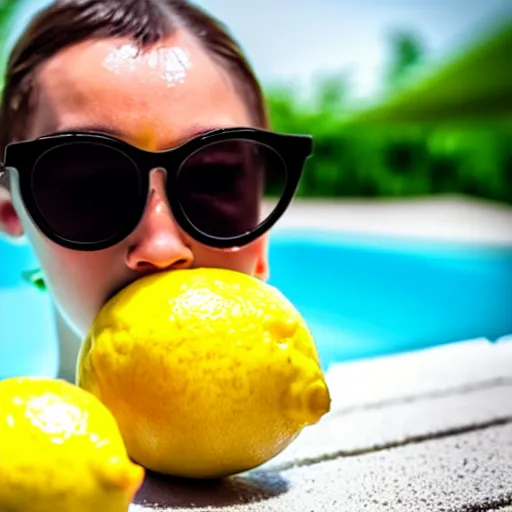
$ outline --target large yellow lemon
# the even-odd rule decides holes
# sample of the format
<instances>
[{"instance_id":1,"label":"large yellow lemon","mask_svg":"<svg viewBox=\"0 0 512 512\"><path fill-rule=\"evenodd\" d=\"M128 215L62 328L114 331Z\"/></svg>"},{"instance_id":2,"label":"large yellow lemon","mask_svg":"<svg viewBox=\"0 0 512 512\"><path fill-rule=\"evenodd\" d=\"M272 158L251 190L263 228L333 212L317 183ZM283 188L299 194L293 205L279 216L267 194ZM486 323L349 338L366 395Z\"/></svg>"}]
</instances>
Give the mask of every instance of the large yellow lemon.
<instances>
[{"instance_id":1,"label":"large yellow lemon","mask_svg":"<svg viewBox=\"0 0 512 512\"><path fill-rule=\"evenodd\" d=\"M115 419L98 399L78 387L64 381L23 377L0 381L0 512L127 512L130 501L142 482L144 469L130 461Z\"/></svg>"},{"instance_id":2,"label":"large yellow lemon","mask_svg":"<svg viewBox=\"0 0 512 512\"><path fill-rule=\"evenodd\" d=\"M321 369L315 344L304 320L287 299L275 288L253 277L233 271L201 268L160 273L137 280L108 302L97 317L82 347L77 372L79 385L98 396L116 416L129 453L134 460L153 471L184 477L211 478L237 473L261 465L282 451L305 426L315 424L330 408L330 397Z\"/></svg>"}]
</instances>

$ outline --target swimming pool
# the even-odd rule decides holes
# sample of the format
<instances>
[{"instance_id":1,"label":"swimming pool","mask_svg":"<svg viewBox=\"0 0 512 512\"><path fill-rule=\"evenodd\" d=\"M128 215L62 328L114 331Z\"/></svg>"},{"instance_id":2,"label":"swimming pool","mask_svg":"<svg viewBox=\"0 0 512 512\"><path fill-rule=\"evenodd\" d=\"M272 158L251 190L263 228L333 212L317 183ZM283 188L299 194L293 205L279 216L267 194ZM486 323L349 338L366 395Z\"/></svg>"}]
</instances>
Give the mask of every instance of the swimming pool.
<instances>
[{"instance_id":1,"label":"swimming pool","mask_svg":"<svg viewBox=\"0 0 512 512\"><path fill-rule=\"evenodd\" d=\"M272 236L270 245L271 283L279 288L294 304L306 319L316 340L324 369L334 362L378 356L480 337L494 339L512 333L512 247L490 247L347 235L328 232L277 229ZM52 311L48 296L24 282L20 273L38 266L35 256L26 244L13 244L0 238L0 259L3 268L0 278L0 379L14 374L55 375L58 367L58 349Z\"/></svg>"},{"instance_id":2,"label":"swimming pool","mask_svg":"<svg viewBox=\"0 0 512 512\"><path fill-rule=\"evenodd\" d=\"M37 268L38 263L32 250L26 242L15 243L0 236L0 260L2 268L0 275L0 379L17 375L56 376L58 368L58 348L55 323L49 297L26 282L22 277L22 272Z\"/></svg>"},{"instance_id":3,"label":"swimming pool","mask_svg":"<svg viewBox=\"0 0 512 512\"><path fill-rule=\"evenodd\" d=\"M276 230L270 245L271 283L279 288L294 304L305 317L317 342L323 366L327 368L331 363L413 350L435 345L483 337L495 340L512 332L512 247L481 246L372 236L362 236L302 230Z\"/></svg>"}]
</instances>

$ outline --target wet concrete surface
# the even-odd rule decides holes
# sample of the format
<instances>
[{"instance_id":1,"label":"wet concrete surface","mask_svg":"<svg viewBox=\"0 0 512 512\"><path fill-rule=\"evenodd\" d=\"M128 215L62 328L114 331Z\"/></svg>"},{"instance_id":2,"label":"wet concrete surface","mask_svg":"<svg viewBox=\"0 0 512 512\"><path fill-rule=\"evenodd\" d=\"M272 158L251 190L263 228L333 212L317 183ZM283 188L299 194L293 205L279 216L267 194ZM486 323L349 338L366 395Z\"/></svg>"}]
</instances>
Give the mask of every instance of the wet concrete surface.
<instances>
[{"instance_id":1,"label":"wet concrete surface","mask_svg":"<svg viewBox=\"0 0 512 512\"><path fill-rule=\"evenodd\" d=\"M455 343L394 355L339 364L329 369L327 376L335 409L347 412L352 410L365 408L370 405L385 405L395 403L403 403L420 397L424 398L461 393L470 390L480 389L494 383L512 380L512 342L491 343L484 338L470 341Z\"/></svg>"},{"instance_id":2,"label":"wet concrete surface","mask_svg":"<svg viewBox=\"0 0 512 512\"><path fill-rule=\"evenodd\" d=\"M369 362L353 363L344 375L342 364L330 374L331 387L344 382L344 393L338 388L334 392L333 411L317 425L308 429L280 456L257 470L220 481L207 482L179 480L150 474L129 512L177 510L259 512L350 512L354 511L443 512L512 511L512 342L495 345L477 342L442 347L426 351ZM373 363L374 376L381 378L390 369L395 382L367 394L358 403L344 398ZM452 371L461 374L446 385L432 377L437 357L440 367L451 365ZM381 364L380 373L374 369ZM406 368L417 368L412 373ZM471 369L476 369L471 380ZM442 368L437 375L442 379Z\"/></svg>"},{"instance_id":3,"label":"wet concrete surface","mask_svg":"<svg viewBox=\"0 0 512 512\"><path fill-rule=\"evenodd\" d=\"M379 449L384 449L438 437L444 437L498 423L512 421L512 384L475 391L461 395L420 399L402 404L393 404L386 407L374 407L347 414L338 411L330 414L316 426L304 430L299 439L280 455L269 463L269 467L286 467L298 462L302 465L327 457L348 456L365 453Z\"/></svg>"},{"instance_id":4,"label":"wet concrete surface","mask_svg":"<svg viewBox=\"0 0 512 512\"><path fill-rule=\"evenodd\" d=\"M240 512L282 512L290 510L296 512L369 511L463 511L468 512L498 509L512 504L512 424L478 430L460 435L352 457L345 457L304 467L277 472L255 472L251 475L236 477L221 483L188 483L181 485L173 481L166 485L165 479L148 494L144 488L136 501L144 506L133 505L133 512L144 510L236 510Z\"/></svg>"}]
</instances>

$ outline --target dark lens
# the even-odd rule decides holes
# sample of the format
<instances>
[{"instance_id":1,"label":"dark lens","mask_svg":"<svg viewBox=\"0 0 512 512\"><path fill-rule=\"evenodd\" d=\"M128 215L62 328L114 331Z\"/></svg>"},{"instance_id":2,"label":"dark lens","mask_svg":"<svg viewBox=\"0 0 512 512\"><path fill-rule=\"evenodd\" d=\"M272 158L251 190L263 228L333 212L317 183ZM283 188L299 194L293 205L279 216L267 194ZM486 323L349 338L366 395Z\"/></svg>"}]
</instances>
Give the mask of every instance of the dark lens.
<instances>
[{"instance_id":1,"label":"dark lens","mask_svg":"<svg viewBox=\"0 0 512 512\"><path fill-rule=\"evenodd\" d=\"M284 163L279 154L269 147L252 141L242 140L214 142L192 154L180 167L177 180L178 195L183 211L193 225L205 234L221 238L231 238L250 232L263 222L273 212L285 189L286 183L286 171Z\"/></svg>"},{"instance_id":2,"label":"dark lens","mask_svg":"<svg viewBox=\"0 0 512 512\"><path fill-rule=\"evenodd\" d=\"M75 242L92 243L110 239L126 227L126 223L130 222L131 212L139 200L141 183L137 168L130 158L116 149L97 143L80 142L66 144L50 150L43 154L36 164L33 172L32 187L35 204L48 225L58 236Z\"/></svg>"}]
</instances>

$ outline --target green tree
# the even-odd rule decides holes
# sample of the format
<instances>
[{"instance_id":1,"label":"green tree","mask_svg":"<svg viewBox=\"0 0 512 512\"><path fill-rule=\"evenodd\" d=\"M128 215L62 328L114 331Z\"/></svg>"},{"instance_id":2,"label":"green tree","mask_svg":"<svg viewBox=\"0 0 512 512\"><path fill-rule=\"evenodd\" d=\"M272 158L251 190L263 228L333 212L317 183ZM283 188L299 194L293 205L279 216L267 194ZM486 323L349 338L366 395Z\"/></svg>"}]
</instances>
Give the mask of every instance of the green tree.
<instances>
[{"instance_id":1,"label":"green tree","mask_svg":"<svg viewBox=\"0 0 512 512\"><path fill-rule=\"evenodd\" d=\"M459 125L485 121L497 121L509 123L512 118L512 67L509 62L512 51L512 20L507 20L501 26L490 31L478 41L466 48L446 64L384 98L372 107L355 114L350 121L370 125L394 125L402 123L425 124L436 124L448 122Z\"/></svg>"},{"instance_id":2,"label":"green tree","mask_svg":"<svg viewBox=\"0 0 512 512\"><path fill-rule=\"evenodd\" d=\"M268 91L272 124L275 129L291 132L311 133L314 137L314 157L308 161L298 195L320 197L368 197L411 196L453 193L512 203L512 67L509 63L512 52L512 23L490 31L486 37L467 47L450 61L427 74L425 67L416 75L412 69L420 65L423 59L418 42L409 37L396 37L391 45L394 49L386 76L390 84L400 82L400 87L393 87L374 105L359 111L350 110L350 90L347 76L342 74L324 78L316 84L316 90L307 101L293 90Z\"/></svg>"},{"instance_id":3,"label":"green tree","mask_svg":"<svg viewBox=\"0 0 512 512\"><path fill-rule=\"evenodd\" d=\"M416 34L405 31L397 31L392 34L390 39L391 47L391 60L389 64L386 80L388 87L393 88L402 85L405 80L410 77L413 71L420 66L423 62L425 54L425 50L422 42Z\"/></svg>"},{"instance_id":4,"label":"green tree","mask_svg":"<svg viewBox=\"0 0 512 512\"><path fill-rule=\"evenodd\" d=\"M7 56L7 45L9 34L10 34L15 17L23 3L19 0L0 0L0 90L3 86L4 76L4 72Z\"/></svg>"}]
</instances>

